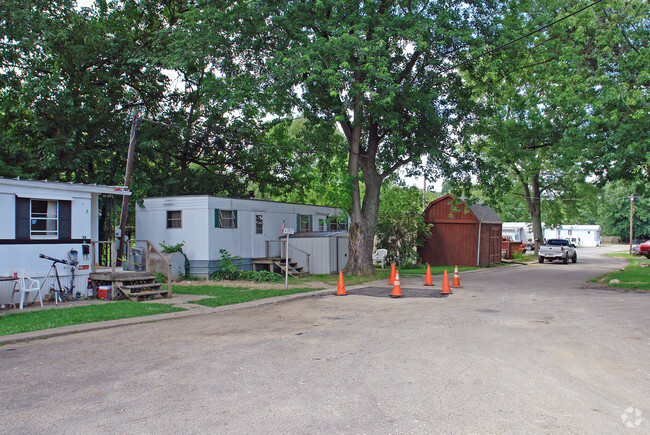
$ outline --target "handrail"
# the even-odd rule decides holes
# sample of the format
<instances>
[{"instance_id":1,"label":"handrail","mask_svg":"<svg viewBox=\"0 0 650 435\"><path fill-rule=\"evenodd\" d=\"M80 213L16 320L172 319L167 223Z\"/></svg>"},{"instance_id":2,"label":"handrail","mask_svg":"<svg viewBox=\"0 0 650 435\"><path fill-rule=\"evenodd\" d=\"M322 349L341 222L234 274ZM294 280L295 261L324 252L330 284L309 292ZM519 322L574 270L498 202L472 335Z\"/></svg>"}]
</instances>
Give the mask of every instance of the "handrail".
<instances>
[{"instance_id":1,"label":"handrail","mask_svg":"<svg viewBox=\"0 0 650 435\"><path fill-rule=\"evenodd\" d=\"M126 259L122 259L123 263L128 265L131 257L131 249L138 243L146 243L145 260L145 271L150 272L151 270L151 253L156 254L167 266L167 298L172 298L171 269L171 264L153 244L147 240L141 240L133 239L127 241ZM115 241L91 241L92 261L91 269L94 274L96 271L96 267L99 265L96 260L96 247L109 244L111 254L110 263L106 266L110 266L112 273L116 273L117 253Z\"/></svg>"},{"instance_id":2,"label":"handrail","mask_svg":"<svg viewBox=\"0 0 650 435\"><path fill-rule=\"evenodd\" d=\"M146 242L147 246L145 259L145 270L150 270L150 252L157 254L167 265L167 282L168 290L166 298L172 298L171 269L171 263L165 259L165 257L159 252L157 248L147 240L135 240L135 242Z\"/></svg>"},{"instance_id":3,"label":"handrail","mask_svg":"<svg viewBox=\"0 0 650 435\"><path fill-rule=\"evenodd\" d=\"M289 242L289 247L294 250L298 251L304 254L306 258L306 272L310 274L310 253L307 252L301 249L296 247ZM279 240L280 243L285 245L285 250L284 248L285 256L285 261L289 261L287 259L286 239L282 240ZM281 249L281 254L282 252L282 247Z\"/></svg>"}]
</instances>

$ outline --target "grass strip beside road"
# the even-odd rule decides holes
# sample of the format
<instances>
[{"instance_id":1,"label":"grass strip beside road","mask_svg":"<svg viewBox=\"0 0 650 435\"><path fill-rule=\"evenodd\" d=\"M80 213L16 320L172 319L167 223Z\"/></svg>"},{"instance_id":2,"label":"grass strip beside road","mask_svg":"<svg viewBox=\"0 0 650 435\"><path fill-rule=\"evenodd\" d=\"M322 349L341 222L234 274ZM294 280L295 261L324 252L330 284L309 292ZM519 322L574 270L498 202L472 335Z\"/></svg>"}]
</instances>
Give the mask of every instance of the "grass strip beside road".
<instances>
[{"instance_id":1,"label":"grass strip beside road","mask_svg":"<svg viewBox=\"0 0 650 435\"><path fill-rule=\"evenodd\" d=\"M389 264L385 269L376 269L375 274L371 276L365 276L361 277L354 275L343 275L345 285L355 285L378 280L384 280L389 282L391 269ZM325 274L323 275L311 275L307 277L298 279L290 279L288 283L299 284L300 280L304 280L321 282L330 286L336 286L338 282L338 275ZM424 276L426 273L426 265L413 268L403 269L399 272L401 277L412 276ZM450 278L453 277L455 266L431 266L431 275L443 275L446 269ZM466 271L480 269L477 267L471 267L459 266L459 273Z\"/></svg>"},{"instance_id":2,"label":"grass strip beside road","mask_svg":"<svg viewBox=\"0 0 650 435\"><path fill-rule=\"evenodd\" d=\"M169 304L144 303L127 301L116 301L99 304L24 312L11 312L0 316L0 335L8 335L31 331L41 330L73 325L167 313L186 310ZM233 286L210 285L196 286L174 285L172 293L210 296L207 299L191 302L212 307L236 304L255 300L291 294L313 292L323 288L303 288L304 282L318 282L328 286L336 286L338 282L338 275L326 274L324 275L312 275L302 278L290 278L288 291L283 288L267 289L257 289L244 286L231 287ZM346 287L378 280L388 281L390 277L390 266L384 269L377 269L375 274L370 276L343 275ZM401 270L401 276L425 276L426 266ZM442 275L446 269L451 279L455 266L433 266L431 270L432 275ZM477 269L477 267L459 267L459 272Z\"/></svg>"},{"instance_id":3,"label":"grass strip beside road","mask_svg":"<svg viewBox=\"0 0 650 435\"><path fill-rule=\"evenodd\" d=\"M313 288L289 288L288 290L282 289L251 289L243 287L217 286L212 285L198 286L187 287L179 286L178 288L174 287L174 292L181 294L189 294L211 296L208 298L190 302L206 306L213 307L236 304L256 300L292 294L311 292L321 290Z\"/></svg>"},{"instance_id":4,"label":"grass strip beside road","mask_svg":"<svg viewBox=\"0 0 650 435\"><path fill-rule=\"evenodd\" d=\"M185 309L166 304L142 303L127 301L116 301L111 303L63 308L24 312L11 312L0 317L0 335L8 335L31 331L42 330L72 325L91 323L110 320L138 317L181 311L185 311Z\"/></svg>"},{"instance_id":5,"label":"grass strip beside road","mask_svg":"<svg viewBox=\"0 0 650 435\"><path fill-rule=\"evenodd\" d=\"M613 272L591 280L591 282L597 282L606 284L610 287L650 291L650 267L641 267L641 261L649 262L643 257L635 256L628 253L614 253L605 255L626 259L631 263L622 270ZM618 283L609 283L615 279L621 282Z\"/></svg>"}]
</instances>

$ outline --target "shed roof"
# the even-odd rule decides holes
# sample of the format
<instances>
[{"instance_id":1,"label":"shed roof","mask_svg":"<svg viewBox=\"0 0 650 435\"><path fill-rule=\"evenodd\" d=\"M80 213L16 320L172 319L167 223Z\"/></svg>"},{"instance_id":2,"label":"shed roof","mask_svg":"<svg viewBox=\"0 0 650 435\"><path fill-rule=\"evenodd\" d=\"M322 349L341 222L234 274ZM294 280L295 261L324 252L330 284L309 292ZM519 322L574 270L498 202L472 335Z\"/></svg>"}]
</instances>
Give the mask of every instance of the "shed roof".
<instances>
[{"instance_id":1,"label":"shed roof","mask_svg":"<svg viewBox=\"0 0 650 435\"><path fill-rule=\"evenodd\" d=\"M476 203L469 206L470 209L474 214L479 221L485 223L489 223L502 224L501 220L496 213L490 206L484 205L482 201Z\"/></svg>"},{"instance_id":2,"label":"shed roof","mask_svg":"<svg viewBox=\"0 0 650 435\"><path fill-rule=\"evenodd\" d=\"M486 205L482 201L478 201L471 205L468 205L468 200L465 198L459 198L463 206L471 211L471 214L469 214L461 220L466 221L470 220L474 222L479 222L493 224L502 224L501 220L493 209ZM452 201L457 200L450 194L446 194L431 202L426 208L424 212L425 216L429 215L428 212L446 201ZM462 215L463 213L456 212L455 215L458 216ZM449 223L452 221L445 218L445 222Z\"/></svg>"}]
</instances>

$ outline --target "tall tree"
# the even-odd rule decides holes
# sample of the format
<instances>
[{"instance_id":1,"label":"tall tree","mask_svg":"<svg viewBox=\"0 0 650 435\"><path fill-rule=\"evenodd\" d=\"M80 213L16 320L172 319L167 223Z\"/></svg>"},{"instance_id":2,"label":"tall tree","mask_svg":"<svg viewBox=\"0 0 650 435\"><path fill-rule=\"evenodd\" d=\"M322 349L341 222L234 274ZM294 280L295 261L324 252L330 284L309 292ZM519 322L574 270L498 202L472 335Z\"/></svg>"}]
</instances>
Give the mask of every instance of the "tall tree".
<instances>
[{"instance_id":1,"label":"tall tree","mask_svg":"<svg viewBox=\"0 0 650 435\"><path fill-rule=\"evenodd\" d=\"M81 182L122 183L125 151L128 140L130 111L135 105L147 109L155 107L163 92L167 79L156 66L147 62L154 43L158 23L152 23L149 15L138 14L131 3L111 10L105 1L93 9L76 9L74 1L62 0L53 1L9 0L2 3L0 16L5 17L3 40L0 50L0 124L2 128L2 159L7 167L20 168L18 172L31 177Z\"/></svg>"},{"instance_id":2,"label":"tall tree","mask_svg":"<svg viewBox=\"0 0 650 435\"><path fill-rule=\"evenodd\" d=\"M422 212L422 191L415 187L407 187L397 184L390 184L391 179L381 190L377 230L377 247L387 249L388 253L387 261L398 261L412 263L418 263L418 255L416 248L422 245L430 235L430 224L425 224Z\"/></svg>"},{"instance_id":3,"label":"tall tree","mask_svg":"<svg viewBox=\"0 0 650 435\"><path fill-rule=\"evenodd\" d=\"M620 179L641 181L649 193L650 177L650 117L647 112L650 105L650 68L650 3L644 0L617 0L604 2L588 11L581 25L576 26L572 45L566 48L566 57L582 58L582 67L577 78L585 85L581 97L589 103L590 109L579 138L585 145L585 151L588 158L588 167L603 181Z\"/></svg>"},{"instance_id":4,"label":"tall tree","mask_svg":"<svg viewBox=\"0 0 650 435\"><path fill-rule=\"evenodd\" d=\"M489 2L475 1L456 3L437 1L410 1L308 0L279 2L255 1L238 3L229 9L246 15L238 18L243 30L232 40L239 48L241 68L259 76L270 111L298 112L314 125L338 126L345 136L348 150L347 170L351 185L352 198L348 273L373 274L372 254L382 182L402 166L412 163L419 167L423 155L429 155L432 163L447 159L445 153L450 152L454 128L466 114L466 91L459 76L450 66L464 59L490 26ZM204 6L209 11L211 6L208 1ZM362 195L361 183L366 186Z\"/></svg>"},{"instance_id":5,"label":"tall tree","mask_svg":"<svg viewBox=\"0 0 650 435\"><path fill-rule=\"evenodd\" d=\"M564 3L551 1L524 0L509 2L502 16L504 30L501 43L505 43L550 23L556 23L531 35L526 40L498 52L467 68L467 76L475 85L477 101L484 104L486 110L474 121L469 141L492 168L505 168L522 188L533 226L534 237L538 244L542 242L542 204L575 197L576 187L585 177L585 140L580 138L589 109L589 103L581 97L585 87L578 72L583 71L585 59L568 47L575 45L575 34L580 32L586 12L570 17ZM493 172L487 171L480 174L484 185L498 195L501 190L493 189L496 181L503 181L504 177L493 177ZM549 220L562 220L557 214ZM575 55L567 55L567 49Z\"/></svg>"}]
</instances>

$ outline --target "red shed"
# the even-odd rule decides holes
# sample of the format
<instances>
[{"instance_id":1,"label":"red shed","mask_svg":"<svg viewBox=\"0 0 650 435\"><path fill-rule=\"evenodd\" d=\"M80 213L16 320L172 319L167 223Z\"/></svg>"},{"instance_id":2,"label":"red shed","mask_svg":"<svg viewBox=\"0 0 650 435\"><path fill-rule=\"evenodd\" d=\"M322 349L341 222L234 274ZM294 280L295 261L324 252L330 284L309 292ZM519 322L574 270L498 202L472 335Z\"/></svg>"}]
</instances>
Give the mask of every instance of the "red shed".
<instances>
[{"instance_id":1,"label":"red shed","mask_svg":"<svg viewBox=\"0 0 650 435\"><path fill-rule=\"evenodd\" d=\"M502 222L494 211L490 207L479 202L469 206L462 201L452 204L454 196L447 194L430 203L424 213L425 222L433 224L430 237L419 250L423 262L433 265L486 266L501 263L501 240Z\"/></svg>"}]
</instances>

